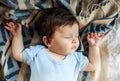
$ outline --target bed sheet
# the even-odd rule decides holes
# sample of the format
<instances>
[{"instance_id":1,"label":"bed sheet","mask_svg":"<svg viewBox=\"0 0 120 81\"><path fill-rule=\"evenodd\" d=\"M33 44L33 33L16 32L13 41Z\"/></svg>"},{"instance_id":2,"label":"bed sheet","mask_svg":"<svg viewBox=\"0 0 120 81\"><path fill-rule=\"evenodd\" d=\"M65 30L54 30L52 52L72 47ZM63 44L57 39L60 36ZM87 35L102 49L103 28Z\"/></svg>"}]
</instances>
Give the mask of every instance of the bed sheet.
<instances>
[{"instance_id":1,"label":"bed sheet","mask_svg":"<svg viewBox=\"0 0 120 81\"><path fill-rule=\"evenodd\" d=\"M23 30L22 34L23 34L24 43L25 47L36 44L39 41L38 36L34 30L34 23L39 15L41 10L45 9L46 8L57 7L61 7L71 11L76 17L78 20L81 26L80 36L84 47L84 55L87 56L88 50L88 46L85 35L91 32L100 32L105 34L104 40L102 41L101 42L101 67L96 70L98 71L94 72L81 72L79 76L78 81L119 81L119 76L120 76L119 72L116 72L116 68L118 71L120 66L119 59L118 61L120 44L118 41L120 40L119 37L120 24L119 26L120 21L119 16L120 18L120 0L0 0L0 77L2 81L11 81L12 78L16 81L29 81L29 79L30 71L28 66L24 64L22 64L14 60L12 56L11 47L11 36L9 32L5 29L4 30L4 25L7 20L13 19L17 21L23 25Z\"/></svg>"}]
</instances>

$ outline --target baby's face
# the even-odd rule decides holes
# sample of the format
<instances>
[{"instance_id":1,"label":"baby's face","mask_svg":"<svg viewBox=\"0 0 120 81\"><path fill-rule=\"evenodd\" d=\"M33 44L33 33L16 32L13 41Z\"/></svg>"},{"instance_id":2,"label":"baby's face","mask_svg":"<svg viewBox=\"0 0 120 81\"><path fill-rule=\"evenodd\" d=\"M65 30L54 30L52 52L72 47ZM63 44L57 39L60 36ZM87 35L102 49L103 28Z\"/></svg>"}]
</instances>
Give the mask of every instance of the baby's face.
<instances>
[{"instance_id":1,"label":"baby's face","mask_svg":"<svg viewBox=\"0 0 120 81\"><path fill-rule=\"evenodd\" d=\"M58 54L67 55L72 53L78 48L79 44L78 35L79 37L79 29L78 24L74 24L71 26L67 25L67 26L60 27L57 29L56 30L52 38L48 48L50 51Z\"/></svg>"}]
</instances>

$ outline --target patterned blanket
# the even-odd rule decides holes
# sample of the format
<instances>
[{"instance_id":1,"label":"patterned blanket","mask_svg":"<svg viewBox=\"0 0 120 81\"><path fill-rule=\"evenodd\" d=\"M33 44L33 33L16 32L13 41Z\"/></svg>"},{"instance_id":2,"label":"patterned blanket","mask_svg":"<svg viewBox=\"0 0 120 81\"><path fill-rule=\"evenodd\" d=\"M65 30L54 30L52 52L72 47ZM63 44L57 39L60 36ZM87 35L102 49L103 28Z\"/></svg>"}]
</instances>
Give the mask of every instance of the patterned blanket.
<instances>
[{"instance_id":1,"label":"patterned blanket","mask_svg":"<svg viewBox=\"0 0 120 81\"><path fill-rule=\"evenodd\" d=\"M10 20L13 19L17 21L23 25L23 31L22 31L24 43L25 47L36 44L39 41L38 36L34 30L34 23L40 15L40 11L46 8L57 7L61 7L71 11L75 15L79 22L81 27L80 35L84 48L84 55L87 56L88 49L88 45L86 41L86 34L90 33L91 32L100 32L105 34L106 35L105 38L106 39L109 34L110 31L115 27L116 19L118 19L120 16L120 0L0 0L0 78L1 80L0 81L11 81L11 79L14 79L14 81L29 81L30 70L28 66L22 63L22 64L14 60L11 50L11 37L10 33L4 28L5 21L6 22ZM81 72L79 77L78 80L79 81L109 81L108 79L105 79L101 80L98 78L105 78L103 74L103 77L98 76L99 74L100 69L98 69L98 71L92 73L86 72ZM103 49L105 46L105 44L102 48L101 53L105 52L107 49ZM110 81L114 81L115 80L111 80Z\"/></svg>"}]
</instances>

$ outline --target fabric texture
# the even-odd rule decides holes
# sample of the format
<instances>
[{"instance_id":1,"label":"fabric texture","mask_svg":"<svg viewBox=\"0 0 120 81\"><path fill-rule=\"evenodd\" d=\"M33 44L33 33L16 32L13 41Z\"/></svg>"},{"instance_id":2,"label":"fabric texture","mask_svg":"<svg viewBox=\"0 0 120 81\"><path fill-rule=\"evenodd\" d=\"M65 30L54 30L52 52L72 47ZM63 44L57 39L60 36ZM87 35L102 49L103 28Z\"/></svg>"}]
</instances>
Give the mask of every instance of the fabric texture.
<instances>
[{"instance_id":1,"label":"fabric texture","mask_svg":"<svg viewBox=\"0 0 120 81\"><path fill-rule=\"evenodd\" d=\"M28 64L30 66L31 70L31 74L30 81L77 81L77 78L80 71L84 71L87 66L89 62L87 58L88 57L83 56L82 52L75 52L72 54L67 55L64 60L57 60L52 57L49 53L45 46L41 45L37 45L35 46L30 46L30 47L25 49L23 52L23 58L24 62ZM39 80L38 78L39 76Z\"/></svg>"},{"instance_id":2,"label":"fabric texture","mask_svg":"<svg viewBox=\"0 0 120 81\"><path fill-rule=\"evenodd\" d=\"M5 22L11 20L9 19L13 19L17 21L23 25L23 36L25 48L26 47L30 46L28 45L33 45L37 43L38 37L34 30L34 22L36 21L38 16L40 16L40 11L46 8L57 7L61 7L72 11L72 12L76 17L80 23L81 30L80 32L80 36L84 46L84 55L88 56L87 55L89 49L88 48L88 44L86 41L86 34L90 33L91 32L100 32L105 34L106 35L105 38L106 39L109 34L109 32L115 28L116 19L120 17L120 0L0 0L0 58L1 70L0 72L2 81L11 81L11 79L15 81L15 80L20 81L28 81L29 79L30 72L29 67L24 64L19 63L13 59L11 49L11 36L9 33L4 27ZM86 72L80 73L79 81L108 81L108 79L104 76L107 75L107 70L104 71L104 75L102 76L97 75L100 74L99 69L97 74L93 73L94 75L91 73ZM109 51L106 44L103 45L105 46L101 46L101 55L103 54L107 54L110 52ZM94 80L90 78L93 77L98 79L96 80ZM100 80L99 78L103 78L105 80ZM102 66L105 64L103 63L100 65ZM25 77L27 76L28 78Z\"/></svg>"}]
</instances>

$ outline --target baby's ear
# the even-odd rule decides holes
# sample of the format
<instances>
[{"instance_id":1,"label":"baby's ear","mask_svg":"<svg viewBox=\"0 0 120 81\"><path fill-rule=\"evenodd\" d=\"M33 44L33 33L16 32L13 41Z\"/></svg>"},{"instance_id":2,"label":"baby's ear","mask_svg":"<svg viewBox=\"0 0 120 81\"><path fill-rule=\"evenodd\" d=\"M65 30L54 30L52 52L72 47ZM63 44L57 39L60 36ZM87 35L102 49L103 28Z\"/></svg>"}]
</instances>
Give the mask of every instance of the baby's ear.
<instances>
[{"instance_id":1,"label":"baby's ear","mask_svg":"<svg viewBox=\"0 0 120 81\"><path fill-rule=\"evenodd\" d=\"M50 47L50 43L47 37L48 36L43 36L42 41L43 39L44 44L48 47Z\"/></svg>"}]
</instances>

